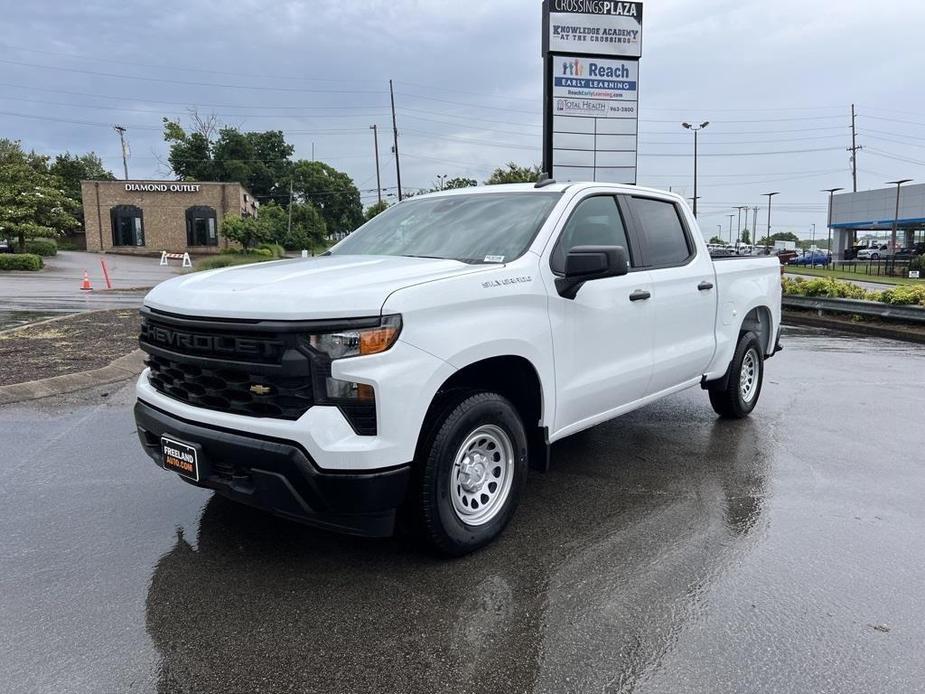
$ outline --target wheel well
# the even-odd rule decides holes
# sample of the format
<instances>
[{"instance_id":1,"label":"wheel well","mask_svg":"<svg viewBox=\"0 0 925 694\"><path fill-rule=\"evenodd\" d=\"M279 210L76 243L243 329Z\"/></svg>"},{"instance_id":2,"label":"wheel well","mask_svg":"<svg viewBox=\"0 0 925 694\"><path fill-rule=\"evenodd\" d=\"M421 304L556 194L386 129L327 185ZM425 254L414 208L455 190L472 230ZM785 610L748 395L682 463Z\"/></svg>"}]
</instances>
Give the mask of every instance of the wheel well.
<instances>
[{"instance_id":1,"label":"wheel well","mask_svg":"<svg viewBox=\"0 0 925 694\"><path fill-rule=\"evenodd\" d=\"M498 393L512 402L523 422L532 446L546 443L539 426L543 407L541 383L537 372L532 363L522 357L510 355L490 358L473 363L457 371L440 386L428 409L418 443L419 448L429 434L429 425L445 406L446 401L456 393L474 390L484 390ZM542 457L537 455L535 461Z\"/></svg>"},{"instance_id":2,"label":"wheel well","mask_svg":"<svg viewBox=\"0 0 925 694\"><path fill-rule=\"evenodd\" d=\"M766 357L770 348L772 321L770 310L767 307L761 306L753 309L746 315L744 320L740 329L740 335L745 332L751 331L756 333L762 348L763 354Z\"/></svg>"}]
</instances>

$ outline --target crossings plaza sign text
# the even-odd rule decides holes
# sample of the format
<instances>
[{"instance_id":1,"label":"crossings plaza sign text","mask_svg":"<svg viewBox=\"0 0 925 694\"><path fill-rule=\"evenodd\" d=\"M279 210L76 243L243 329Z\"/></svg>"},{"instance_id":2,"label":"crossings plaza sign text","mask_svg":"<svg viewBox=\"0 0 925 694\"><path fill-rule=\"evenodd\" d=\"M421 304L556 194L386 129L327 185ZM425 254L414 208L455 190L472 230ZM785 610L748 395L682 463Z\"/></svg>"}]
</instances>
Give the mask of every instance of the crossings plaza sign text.
<instances>
[{"instance_id":1,"label":"crossings plaza sign text","mask_svg":"<svg viewBox=\"0 0 925 694\"><path fill-rule=\"evenodd\" d=\"M630 57L641 57L642 13L642 2L617 2L609 0L548 0L547 25L544 30L544 52Z\"/></svg>"}]
</instances>

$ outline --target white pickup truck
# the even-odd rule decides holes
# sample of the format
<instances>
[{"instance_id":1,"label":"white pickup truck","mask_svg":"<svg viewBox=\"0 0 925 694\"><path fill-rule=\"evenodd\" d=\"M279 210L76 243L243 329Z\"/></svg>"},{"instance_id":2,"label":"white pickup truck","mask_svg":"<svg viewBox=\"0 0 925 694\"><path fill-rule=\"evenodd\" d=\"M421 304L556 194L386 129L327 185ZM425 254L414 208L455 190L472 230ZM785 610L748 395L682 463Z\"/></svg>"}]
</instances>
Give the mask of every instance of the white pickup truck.
<instances>
[{"instance_id":1,"label":"white pickup truck","mask_svg":"<svg viewBox=\"0 0 925 694\"><path fill-rule=\"evenodd\" d=\"M712 260L695 219L678 195L633 186L548 182L473 188L416 197L389 208L318 258L289 260L192 274L161 283L145 298L140 343L149 365L138 381L135 413L140 441L154 461L191 483L297 521L356 534L391 535L399 518L407 520L431 546L450 556L468 553L498 536L513 515L530 467L546 469L550 443L687 388L703 386L720 417L743 418L754 408L761 391L765 361L779 349L781 291L779 262L774 256Z\"/></svg>"}]
</instances>

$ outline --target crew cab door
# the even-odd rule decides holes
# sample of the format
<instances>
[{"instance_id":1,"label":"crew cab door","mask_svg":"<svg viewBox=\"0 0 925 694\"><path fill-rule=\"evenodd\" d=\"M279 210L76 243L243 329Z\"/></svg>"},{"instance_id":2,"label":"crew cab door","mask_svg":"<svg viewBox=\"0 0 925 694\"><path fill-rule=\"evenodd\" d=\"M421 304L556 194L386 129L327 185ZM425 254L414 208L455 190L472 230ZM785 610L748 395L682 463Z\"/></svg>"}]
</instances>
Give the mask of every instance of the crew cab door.
<instances>
[{"instance_id":1,"label":"crew cab door","mask_svg":"<svg viewBox=\"0 0 925 694\"><path fill-rule=\"evenodd\" d=\"M626 247L630 261L630 272L626 275L590 281L584 284L573 300L558 296L552 281L546 283L550 288L549 311L554 352L557 395L555 431L563 435L593 424L596 417L641 398L646 391L651 374L653 336L651 306L643 297L652 290L648 272L636 267L635 250L616 196L612 194L591 194L575 203L558 237L552 240L548 263L552 278L563 275L567 250L582 245L616 245Z\"/></svg>"},{"instance_id":2,"label":"crew cab door","mask_svg":"<svg viewBox=\"0 0 925 694\"><path fill-rule=\"evenodd\" d=\"M640 252L652 282L651 309L654 329L653 370L647 394L653 394L700 378L711 361L716 347L715 326L717 303L716 278L712 261L702 244L696 243L684 212L674 200L641 195L628 197L627 203L635 237L639 238Z\"/></svg>"}]
</instances>

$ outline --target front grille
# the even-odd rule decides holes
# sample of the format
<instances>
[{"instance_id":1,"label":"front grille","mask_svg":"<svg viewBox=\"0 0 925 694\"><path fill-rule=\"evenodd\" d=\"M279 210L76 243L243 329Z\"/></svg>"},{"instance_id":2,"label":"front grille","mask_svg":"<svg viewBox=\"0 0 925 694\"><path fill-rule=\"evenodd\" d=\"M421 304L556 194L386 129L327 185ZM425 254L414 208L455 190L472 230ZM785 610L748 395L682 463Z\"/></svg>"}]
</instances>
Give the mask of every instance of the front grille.
<instances>
[{"instance_id":1,"label":"front grille","mask_svg":"<svg viewBox=\"0 0 925 694\"><path fill-rule=\"evenodd\" d=\"M146 362L150 369L150 385L159 392L192 406L252 417L297 420L315 403L313 381L312 356L304 336L278 324L262 325L252 323L173 317L144 309L139 346L149 355Z\"/></svg>"},{"instance_id":2,"label":"front grille","mask_svg":"<svg viewBox=\"0 0 925 694\"><path fill-rule=\"evenodd\" d=\"M151 354L146 363L151 368L150 383L158 391L173 398L194 406L247 416L297 420L313 405L311 377L298 377L290 378L257 374L238 366L210 366L187 359L173 358Z\"/></svg>"}]
</instances>

